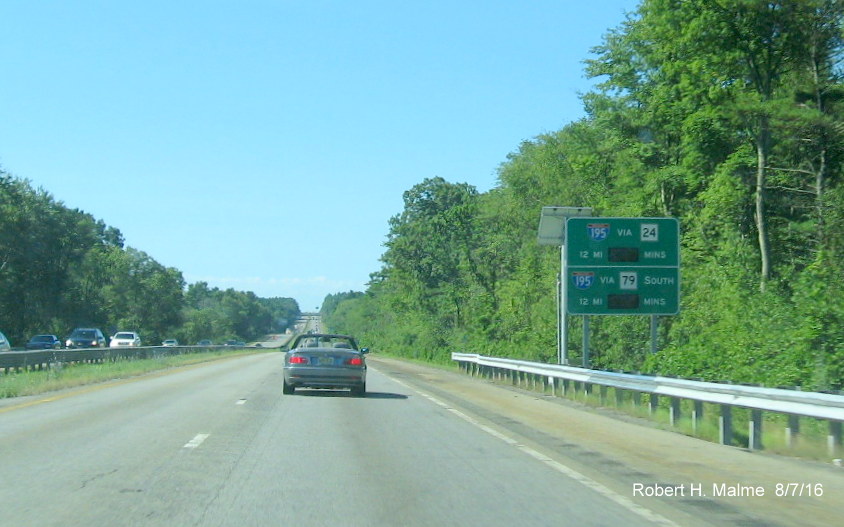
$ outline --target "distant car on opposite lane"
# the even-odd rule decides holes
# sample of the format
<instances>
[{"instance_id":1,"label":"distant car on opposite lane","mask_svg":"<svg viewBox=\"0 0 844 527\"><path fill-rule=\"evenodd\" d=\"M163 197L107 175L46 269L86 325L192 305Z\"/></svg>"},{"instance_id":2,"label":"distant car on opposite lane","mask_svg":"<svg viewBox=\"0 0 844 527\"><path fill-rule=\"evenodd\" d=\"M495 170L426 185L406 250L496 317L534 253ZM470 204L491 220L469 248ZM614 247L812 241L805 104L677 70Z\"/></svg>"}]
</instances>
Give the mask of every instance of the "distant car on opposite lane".
<instances>
[{"instance_id":1,"label":"distant car on opposite lane","mask_svg":"<svg viewBox=\"0 0 844 527\"><path fill-rule=\"evenodd\" d=\"M118 332L111 338L110 347L114 348L119 347L139 347L142 343L140 336L137 332Z\"/></svg>"},{"instance_id":2,"label":"distant car on opposite lane","mask_svg":"<svg viewBox=\"0 0 844 527\"><path fill-rule=\"evenodd\" d=\"M178 340L174 339L167 339L162 342L162 346L173 347L179 346Z\"/></svg>"},{"instance_id":3,"label":"distant car on opposite lane","mask_svg":"<svg viewBox=\"0 0 844 527\"><path fill-rule=\"evenodd\" d=\"M3 333L1 331L0 333L0 352L6 352L11 351L11 347L10 343Z\"/></svg>"},{"instance_id":4,"label":"distant car on opposite lane","mask_svg":"<svg viewBox=\"0 0 844 527\"><path fill-rule=\"evenodd\" d=\"M366 373L367 369L364 354L368 352L367 348L359 348L354 338L347 335L310 333L297 336L285 354L283 370L283 382L282 393L293 394L298 387L335 389L348 388L354 396L364 396L366 392Z\"/></svg>"},{"instance_id":5,"label":"distant car on opposite lane","mask_svg":"<svg viewBox=\"0 0 844 527\"><path fill-rule=\"evenodd\" d=\"M62 341L55 335L45 334L43 335L35 335L27 342L25 346L27 350L44 349L62 349Z\"/></svg>"},{"instance_id":6,"label":"distant car on opposite lane","mask_svg":"<svg viewBox=\"0 0 844 527\"><path fill-rule=\"evenodd\" d=\"M212 346L213 344L214 343L210 340L206 339L202 340L201 340L195 345L200 346Z\"/></svg>"}]
</instances>

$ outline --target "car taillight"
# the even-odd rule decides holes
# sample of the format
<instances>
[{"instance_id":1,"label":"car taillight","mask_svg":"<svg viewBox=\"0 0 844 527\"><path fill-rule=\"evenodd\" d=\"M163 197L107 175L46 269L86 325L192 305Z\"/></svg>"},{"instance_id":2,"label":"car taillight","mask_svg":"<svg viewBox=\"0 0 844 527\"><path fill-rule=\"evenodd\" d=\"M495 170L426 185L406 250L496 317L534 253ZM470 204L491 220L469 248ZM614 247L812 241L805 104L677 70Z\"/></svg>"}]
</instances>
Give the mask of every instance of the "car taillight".
<instances>
[{"instance_id":1,"label":"car taillight","mask_svg":"<svg viewBox=\"0 0 844 527\"><path fill-rule=\"evenodd\" d=\"M306 364L309 362L307 358L302 356L294 356L290 358L289 363L294 364Z\"/></svg>"},{"instance_id":2,"label":"car taillight","mask_svg":"<svg viewBox=\"0 0 844 527\"><path fill-rule=\"evenodd\" d=\"M346 364L354 366L362 366L363 364L363 359L359 357L355 357L348 359L346 362Z\"/></svg>"}]
</instances>

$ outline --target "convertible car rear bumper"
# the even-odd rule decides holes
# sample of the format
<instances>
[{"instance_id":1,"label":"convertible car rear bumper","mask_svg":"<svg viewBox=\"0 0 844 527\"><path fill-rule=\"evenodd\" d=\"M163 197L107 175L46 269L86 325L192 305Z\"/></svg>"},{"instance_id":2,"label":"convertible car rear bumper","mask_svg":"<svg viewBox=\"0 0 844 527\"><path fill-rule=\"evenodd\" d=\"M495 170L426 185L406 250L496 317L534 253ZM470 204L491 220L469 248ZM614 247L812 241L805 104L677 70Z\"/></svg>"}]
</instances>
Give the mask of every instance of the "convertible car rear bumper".
<instances>
[{"instance_id":1,"label":"convertible car rear bumper","mask_svg":"<svg viewBox=\"0 0 844 527\"><path fill-rule=\"evenodd\" d=\"M336 368L315 368L297 367L295 368L285 368L284 373L285 382L290 386L299 387L326 388L350 388L364 386L366 379L366 369L355 369L339 370Z\"/></svg>"}]
</instances>

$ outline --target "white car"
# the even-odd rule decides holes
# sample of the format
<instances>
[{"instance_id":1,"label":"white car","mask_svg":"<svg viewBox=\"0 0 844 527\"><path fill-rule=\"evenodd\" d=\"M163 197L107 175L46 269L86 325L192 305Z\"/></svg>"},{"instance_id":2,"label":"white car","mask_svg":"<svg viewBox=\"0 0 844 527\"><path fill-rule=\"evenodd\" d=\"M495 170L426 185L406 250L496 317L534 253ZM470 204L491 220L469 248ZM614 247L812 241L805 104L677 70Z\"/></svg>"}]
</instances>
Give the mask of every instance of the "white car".
<instances>
[{"instance_id":1,"label":"white car","mask_svg":"<svg viewBox=\"0 0 844 527\"><path fill-rule=\"evenodd\" d=\"M162 346L173 347L179 346L178 340L174 339L167 339L162 342Z\"/></svg>"},{"instance_id":2,"label":"white car","mask_svg":"<svg viewBox=\"0 0 844 527\"><path fill-rule=\"evenodd\" d=\"M118 332L111 338L110 347L114 348L121 347L137 347L141 346L141 339L138 333L134 332Z\"/></svg>"}]
</instances>

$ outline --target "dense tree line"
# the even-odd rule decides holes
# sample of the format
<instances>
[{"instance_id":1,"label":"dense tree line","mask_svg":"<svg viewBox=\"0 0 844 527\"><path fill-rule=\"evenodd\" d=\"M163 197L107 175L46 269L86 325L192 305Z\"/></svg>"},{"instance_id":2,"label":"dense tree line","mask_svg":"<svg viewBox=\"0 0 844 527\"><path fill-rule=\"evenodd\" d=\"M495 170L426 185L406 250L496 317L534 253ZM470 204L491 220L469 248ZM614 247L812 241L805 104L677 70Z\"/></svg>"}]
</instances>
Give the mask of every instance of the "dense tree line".
<instances>
[{"instance_id":1,"label":"dense tree line","mask_svg":"<svg viewBox=\"0 0 844 527\"><path fill-rule=\"evenodd\" d=\"M844 156L844 88L841 64L843 3L836 0L644 0L622 25L609 31L586 64L586 73L600 83L582 98L588 117L523 143L500 165L498 186L487 193L437 178L425 180L404 194L404 212L391 219L382 268L372 275L366 293L341 301L325 315L331 328L356 333L372 348L443 361L453 349L540 360L554 360L556 327L555 285L560 253L535 243L539 212L543 205L590 206L601 216L674 216L681 222L682 295L680 316L662 318L659 354L649 355L648 317L591 317L592 356L595 367L646 371L717 380L840 389L844 380ZM580 337L575 319L569 345L576 353Z\"/></svg>"},{"instance_id":2,"label":"dense tree line","mask_svg":"<svg viewBox=\"0 0 844 527\"><path fill-rule=\"evenodd\" d=\"M139 331L146 344L156 344L165 338L177 338L184 343L194 343L201 339L251 339L270 331L283 331L299 316L299 309L295 300L288 298L262 299L249 292L210 290L205 282L186 286L181 271L163 266L146 253L125 245L120 231L78 209L69 209L42 189L33 189L28 181L0 172L0 329L19 347L33 334L50 333L65 337L73 327L97 327L110 334L119 331Z\"/></svg>"}]
</instances>

